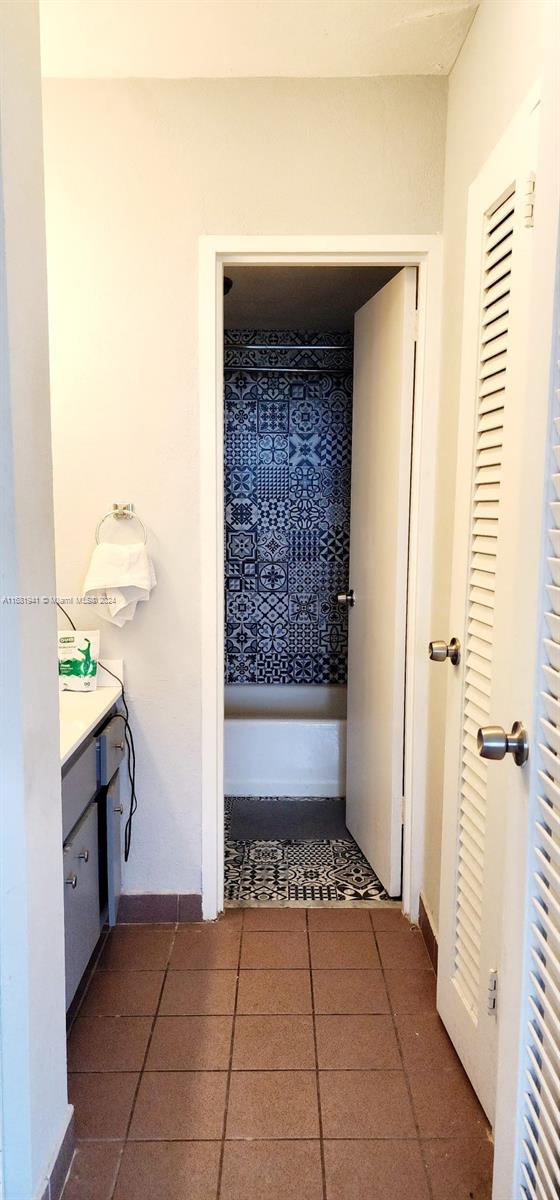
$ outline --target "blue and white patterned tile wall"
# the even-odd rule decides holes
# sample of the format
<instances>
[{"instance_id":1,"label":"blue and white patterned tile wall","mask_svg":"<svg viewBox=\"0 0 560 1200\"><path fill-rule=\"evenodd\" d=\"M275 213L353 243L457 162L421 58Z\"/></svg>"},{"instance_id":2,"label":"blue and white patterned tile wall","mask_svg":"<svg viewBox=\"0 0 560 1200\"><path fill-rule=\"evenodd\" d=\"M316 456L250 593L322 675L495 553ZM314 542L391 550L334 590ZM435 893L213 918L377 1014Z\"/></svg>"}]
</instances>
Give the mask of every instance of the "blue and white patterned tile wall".
<instances>
[{"instance_id":1,"label":"blue and white patterned tile wall","mask_svg":"<svg viewBox=\"0 0 560 1200\"><path fill-rule=\"evenodd\" d=\"M352 408L352 335L283 331L227 330L225 338L225 489L226 683L281 684L344 684L347 679L347 613L337 602L337 592L348 587Z\"/></svg>"}]
</instances>

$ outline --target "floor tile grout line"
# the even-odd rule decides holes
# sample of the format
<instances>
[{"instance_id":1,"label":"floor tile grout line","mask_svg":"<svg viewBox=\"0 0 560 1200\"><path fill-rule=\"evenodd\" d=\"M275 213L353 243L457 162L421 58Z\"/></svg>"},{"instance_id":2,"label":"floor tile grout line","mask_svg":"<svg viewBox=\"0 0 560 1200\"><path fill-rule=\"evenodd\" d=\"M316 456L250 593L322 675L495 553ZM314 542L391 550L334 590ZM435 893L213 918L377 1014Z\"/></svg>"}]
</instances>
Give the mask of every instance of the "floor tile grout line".
<instances>
[{"instance_id":1,"label":"floor tile grout line","mask_svg":"<svg viewBox=\"0 0 560 1200\"><path fill-rule=\"evenodd\" d=\"M244 1067L232 1069L232 1077L238 1074L255 1075L265 1073L280 1076L284 1074L296 1074L301 1075L315 1071L314 1067ZM336 1067L319 1067L320 1073L331 1073L351 1075L365 1072L369 1074L398 1075L402 1074L402 1067ZM226 1068L211 1068L203 1066L195 1067L170 1069L166 1068L151 1069L144 1073L150 1075L164 1076L173 1075L196 1075L202 1073L206 1075L223 1075L228 1073ZM99 1075L109 1079L112 1075L135 1074L137 1072L83 1072L78 1074L90 1076ZM80 1138L79 1141L110 1141L123 1140L117 1137L101 1136L100 1137ZM341 1014L345 1016L386 1016L389 1014ZM290 1016L312 1016L312 1014L286 1014ZM273 1017L277 1014L262 1014L266 1017ZM331 1016L331 1014L317 1014L317 1016ZM434 1070L433 1074L439 1073ZM431 1072L420 1072L428 1074Z\"/></svg>"},{"instance_id":2,"label":"floor tile grout line","mask_svg":"<svg viewBox=\"0 0 560 1200\"><path fill-rule=\"evenodd\" d=\"M374 937L382 971L384 984L389 1003L389 1008L396 1040L399 1055L401 1062L404 1081L416 1132L416 1139L424 1173L429 1200L434 1200L432 1187L423 1152L419 1126L407 1071L405 1067L404 1056L396 1020L390 1000L386 976L377 935L374 929Z\"/></svg>"},{"instance_id":3,"label":"floor tile grout line","mask_svg":"<svg viewBox=\"0 0 560 1200\"><path fill-rule=\"evenodd\" d=\"M164 990L178 927L178 921L174 926L163 975L158 998L153 1016L150 1030L141 1067L138 1075L138 1079L134 1094L118 1164L112 1189L110 1195L110 1200L114 1198L117 1187L124 1154L124 1150L127 1145L137 1100L146 1064Z\"/></svg>"},{"instance_id":4,"label":"floor tile grout line","mask_svg":"<svg viewBox=\"0 0 560 1200\"><path fill-rule=\"evenodd\" d=\"M324 1143L319 1074L319 1062L317 1038L315 1004L312 964L311 957L311 945L308 910L306 910L306 926L309 962L309 973L311 996L312 1024L315 1062L316 1088L319 1130L319 1141L323 1200L327 1200L327 1188Z\"/></svg>"},{"instance_id":5,"label":"floor tile grout line","mask_svg":"<svg viewBox=\"0 0 560 1200\"><path fill-rule=\"evenodd\" d=\"M462 1142L466 1140L485 1144L485 1138L474 1134L463 1136L459 1134L452 1137L429 1136L420 1139L415 1135L394 1134L376 1138L368 1135L363 1137L353 1137L349 1135L342 1138L325 1138L326 1141L365 1143L378 1141L383 1142L407 1142L414 1143L420 1142L455 1143ZM221 1143L221 1137L203 1137L187 1138L182 1135L162 1138L145 1137L128 1139L134 1145L139 1145L154 1142L165 1144L169 1142L180 1143ZM319 1136L313 1137L303 1136L283 1136L279 1138L264 1137L252 1138L237 1137L225 1140L237 1143L256 1142L285 1142L320 1142ZM80 1140L80 1145L111 1145L121 1143L121 1138L85 1138Z\"/></svg>"},{"instance_id":6,"label":"floor tile grout line","mask_svg":"<svg viewBox=\"0 0 560 1200\"><path fill-rule=\"evenodd\" d=\"M221 1193L226 1137L233 1059L237 1010L243 940L244 917L241 918L237 967L237 972L231 1032L229 1060L227 1076L222 1132L216 1194L216 1200L219 1200Z\"/></svg>"}]
</instances>

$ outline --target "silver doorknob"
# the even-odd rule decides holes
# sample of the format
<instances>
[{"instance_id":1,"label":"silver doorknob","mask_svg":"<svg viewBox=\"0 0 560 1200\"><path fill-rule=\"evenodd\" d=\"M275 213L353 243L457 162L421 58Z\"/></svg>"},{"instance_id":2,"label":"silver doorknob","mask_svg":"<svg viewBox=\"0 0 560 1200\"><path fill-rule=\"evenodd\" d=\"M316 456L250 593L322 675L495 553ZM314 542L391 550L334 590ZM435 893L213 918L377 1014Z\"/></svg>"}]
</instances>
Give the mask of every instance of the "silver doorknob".
<instances>
[{"instance_id":1,"label":"silver doorknob","mask_svg":"<svg viewBox=\"0 0 560 1200\"><path fill-rule=\"evenodd\" d=\"M85 847L77 856L79 860L83 860L87 864L89 860L89 850Z\"/></svg>"},{"instance_id":2,"label":"silver doorknob","mask_svg":"<svg viewBox=\"0 0 560 1200\"><path fill-rule=\"evenodd\" d=\"M356 602L356 598L355 594L354 589L350 588L347 592L342 592L337 594L337 600L340 605L344 605L348 607L353 607Z\"/></svg>"},{"instance_id":3,"label":"silver doorknob","mask_svg":"<svg viewBox=\"0 0 560 1200\"><path fill-rule=\"evenodd\" d=\"M448 658L453 665L458 665L460 658L461 644L457 638L452 638L449 643L442 640L438 640L430 642L428 647L430 660L439 662L444 661Z\"/></svg>"},{"instance_id":4,"label":"silver doorknob","mask_svg":"<svg viewBox=\"0 0 560 1200\"><path fill-rule=\"evenodd\" d=\"M76 873L72 873L65 881L65 885L72 887L72 889L75 889L78 881Z\"/></svg>"},{"instance_id":5,"label":"silver doorknob","mask_svg":"<svg viewBox=\"0 0 560 1200\"><path fill-rule=\"evenodd\" d=\"M489 726L478 729L477 744L480 756L486 759L495 760L502 760L508 752L513 754L516 765L521 766L528 760L529 748L527 732L522 722L516 721L512 727L511 733L507 734L504 729L498 726Z\"/></svg>"}]
</instances>

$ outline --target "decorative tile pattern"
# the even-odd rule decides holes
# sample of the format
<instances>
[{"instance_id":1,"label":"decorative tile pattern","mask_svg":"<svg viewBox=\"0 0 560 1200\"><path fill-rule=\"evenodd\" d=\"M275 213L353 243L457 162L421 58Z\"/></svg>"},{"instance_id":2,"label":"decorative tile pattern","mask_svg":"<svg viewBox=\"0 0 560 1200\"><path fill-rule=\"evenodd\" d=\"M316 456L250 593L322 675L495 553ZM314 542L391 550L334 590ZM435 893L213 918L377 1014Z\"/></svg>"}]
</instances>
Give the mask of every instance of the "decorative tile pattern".
<instances>
[{"instance_id":1,"label":"decorative tile pattern","mask_svg":"<svg viewBox=\"0 0 560 1200\"><path fill-rule=\"evenodd\" d=\"M225 901L264 903L284 901L310 902L379 901L388 898L378 878L349 834L347 840L255 841L233 841L230 837L230 823L233 797L225 797Z\"/></svg>"},{"instance_id":2,"label":"decorative tile pattern","mask_svg":"<svg viewBox=\"0 0 560 1200\"><path fill-rule=\"evenodd\" d=\"M352 402L352 338L348 335L285 331L227 331L225 337L225 495L226 681L240 683L345 683L347 675L347 612L336 604L336 593L348 587ZM243 613L243 599L259 601Z\"/></svg>"}]
</instances>

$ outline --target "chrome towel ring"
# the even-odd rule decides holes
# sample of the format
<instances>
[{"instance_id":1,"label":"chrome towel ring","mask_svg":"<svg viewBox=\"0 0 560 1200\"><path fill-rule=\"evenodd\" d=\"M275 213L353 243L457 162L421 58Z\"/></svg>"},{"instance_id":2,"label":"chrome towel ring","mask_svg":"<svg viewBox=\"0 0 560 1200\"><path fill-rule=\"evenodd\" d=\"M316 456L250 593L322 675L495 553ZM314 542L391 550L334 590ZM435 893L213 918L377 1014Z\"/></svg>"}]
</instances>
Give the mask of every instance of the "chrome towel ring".
<instances>
[{"instance_id":1,"label":"chrome towel ring","mask_svg":"<svg viewBox=\"0 0 560 1200\"><path fill-rule=\"evenodd\" d=\"M147 542L147 530L143 522L134 511L134 505L130 502L125 504L114 503L111 510L103 515L96 527L95 534L95 540L98 545L100 542L100 533L101 527L106 520L111 517L118 519L136 519L142 528L144 546Z\"/></svg>"}]
</instances>

